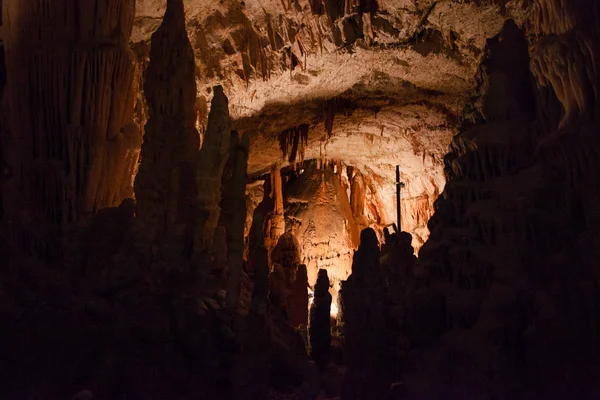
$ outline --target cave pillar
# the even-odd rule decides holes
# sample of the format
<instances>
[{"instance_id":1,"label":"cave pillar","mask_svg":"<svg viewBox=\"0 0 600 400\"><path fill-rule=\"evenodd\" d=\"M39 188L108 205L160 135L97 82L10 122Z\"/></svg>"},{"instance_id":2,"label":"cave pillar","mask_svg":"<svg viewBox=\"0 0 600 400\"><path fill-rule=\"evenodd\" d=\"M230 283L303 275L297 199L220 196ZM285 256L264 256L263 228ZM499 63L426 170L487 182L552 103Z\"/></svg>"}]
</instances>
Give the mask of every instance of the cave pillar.
<instances>
[{"instance_id":1,"label":"cave pillar","mask_svg":"<svg viewBox=\"0 0 600 400\"><path fill-rule=\"evenodd\" d=\"M135 12L135 0L108 0L98 4L94 1L19 0L3 2L5 50L8 80L7 104L10 110L9 123L14 146L9 162L14 173L14 190L7 197L7 205L17 224L37 228L28 230L41 243L52 239L65 225L85 221L100 208L118 205L124 198L133 196L131 171L137 162L142 134L133 122L134 95L132 86L134 73L133 56L128 46Z\"/></svg>"},{"instance_id":2,"label":"cave pillar","mask_svg":"<svg viewBox=\"0 0 600 400\"><path fill-rule=\"evenodd\" d=\"M199 137L195 127L195 104L196 98L194 53L187 35L183 3L179 1L169 1L163 22L159 28L152 36L149 67L146 72L144 89L148 104L149 118L145 128L145 135L142 150L142 160L135 184L137 199L137 215L152 241L160 239L169 231L176 227L183 230L184 235L190 240L196 198L196 185L195 176L199 142Z\"/></svg>"}]
</instances>

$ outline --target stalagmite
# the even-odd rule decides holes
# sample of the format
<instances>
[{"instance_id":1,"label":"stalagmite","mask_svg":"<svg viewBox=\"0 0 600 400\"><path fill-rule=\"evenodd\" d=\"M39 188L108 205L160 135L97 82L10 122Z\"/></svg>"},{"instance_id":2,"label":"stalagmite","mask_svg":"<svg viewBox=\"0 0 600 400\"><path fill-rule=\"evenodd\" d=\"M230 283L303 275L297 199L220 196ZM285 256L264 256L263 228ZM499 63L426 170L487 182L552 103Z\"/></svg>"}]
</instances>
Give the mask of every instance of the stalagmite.
<instances>
[{"instance_id":1,"label":"stalagmite","mask_svg":"<svg viewBox=\"0 0 600 400\"><path fill-rule=\"evenodd\" d=\"M318 277L315 286L313 302L310 309L309 337L311 350L311 356L318 366L322 369L326 366L330 359L331 344L330 323L330 313L332 301L332 297L329 291L329 280L326 269L321 269L318 273Z\"/></svg>"},{"instance_id":2,"label":"stalagmite","mask_svg":"<svg viewBox=\"0 0 600 400\"><path fill-rule=\"evenodd\" d=\"M199 156L197 173L198 197L198 214L196 222L197 228L195 247L196 251L210 251L214 233L219 220L220 210L219 204L221 197L221 178L227 158L231 128L231 122L229 117L228 100L224 94L221 86L215 86L213 90L214 95L211 105L206 133Z\"/></svg>"},{"instance_id":3,"label":"stalagmite","mask_svg":"<svg viewBox=\"0 0 600 400\"><path fill-rule=\"evenodd\" d=\"M141 164L135 183L138 207L137 213L151 240L161 239L172 228L185 226L187 241L191 240L191 230L196 201L196 185L195 174L199 143L199 137L195 127L196 116L195 103L196 99L194 54L186 32L184 8L181 0L170 0L161 27L153 34L150 60L145 79L145 90L149 111L149 119L146 125Z\"/></svg>"},{"instance_id":4,"label":"stalagmite","mask_svg":"<svg viewBox=\"0 0 600 400\"><path fill-rule=\"evenodd\" d=\"M308 285L308 278L306 265L300 264L296 272L296 277L290 288L290 294L288 298L288 311L290 322L294 327L300 327L304 326L306 328L308 324L308 308L309 304Z\"/></svg>"},{"instance_id":5,"label":"stalagmite","mask_svg":"<svg viewBox=\"0 0 600 400\"><path fill-rule=\"evenodd\" d=\"M269 251L269 255L276 245L281 235L285 234L285 224L283 202L281 167L278 162L271 167L270 182L270 196L272 203L272 208L267 215L265 228L266 232L265 246Z\"/></svg>"},{"instance_id":6,"label":"stalagmite","mask_svg":"<svg viewBox=\"0 0 600 400\"><path fill-rule=\"evenodd\" d=\"M244 319L239 319L236 331L236 348L234 352L232 365L230 373L230 398L242 400L251 399L263 399L268 397L269 379L271 355L268 350L271 346L271 335L268 318L269 288L269 269L267 252L261 243L252 252L252 262L255 266L254 273L251 307L248 317ZM262 231L254 233L262 235Z\"/></svg>"},{"instance_id":7,"label":"stalagmite","mask_svg":"<svg viewBox=\"0 0 600 400\"><path fill-rule=\"evenodd\" d=\"M227 291L227 304L233 311L237 305L239 294L240 276L242 269L244 249L244 227L246 216L246 206L245 195L249 146L249 140L247 134L240 137L235 131L231 133L230 144L230 154L223 177L223 197L221 219L227 233L227 258L228 268Z\"/></svg>"},{"instance_id":8,"label":"stalagmite","mask_svg":"<svg viewBox=\"0 0 600 400\"><path fill-rule=\"evenodd\" d=\"M389 306L385 278L380 265L380 250L376 234L372 228L362 230L360 246L354 256L352 267L352 273L342 285L341 295L344 324L345 350L347 354L348 366L342 399L360 399L383 398L390 384L391 376L390 332L388 331L389 317Z\"/></svg>"}]
</instances>

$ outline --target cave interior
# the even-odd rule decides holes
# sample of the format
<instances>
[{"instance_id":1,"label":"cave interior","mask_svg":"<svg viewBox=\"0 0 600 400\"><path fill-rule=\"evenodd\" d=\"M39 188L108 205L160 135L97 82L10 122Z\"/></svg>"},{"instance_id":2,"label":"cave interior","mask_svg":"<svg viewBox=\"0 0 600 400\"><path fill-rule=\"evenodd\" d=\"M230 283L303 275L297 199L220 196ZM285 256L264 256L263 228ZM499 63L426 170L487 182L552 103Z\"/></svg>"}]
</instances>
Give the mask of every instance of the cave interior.
<instances>
[{"instance_id":1,"label":"cave interior","mask_svg":"<svg viewBox=\"0 0 600 400\"><path fill-rule=\"evenodd\" d=\"M600 399L600 65L600 2L587 0L0 0L0 333L0 398L13 400L267 399Z\"/></svg>"}]
</instances>

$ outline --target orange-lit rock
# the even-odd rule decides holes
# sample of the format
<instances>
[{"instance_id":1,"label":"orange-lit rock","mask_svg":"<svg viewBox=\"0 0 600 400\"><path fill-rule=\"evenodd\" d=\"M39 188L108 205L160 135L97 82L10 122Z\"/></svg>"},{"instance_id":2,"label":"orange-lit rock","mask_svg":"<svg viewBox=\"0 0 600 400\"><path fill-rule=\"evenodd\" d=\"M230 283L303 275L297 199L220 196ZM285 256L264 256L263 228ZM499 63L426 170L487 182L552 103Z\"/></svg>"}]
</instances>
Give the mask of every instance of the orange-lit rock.
<instances>
[{"instance_id":1,"label":"orange-lit rock","mask_svg":"<svg viewBox=\"0 0 600 400\"><path fill-rule=\"evenodd\" d=\"M308 283L312 288L315 284L319 269L326 269L332 286L331 292L336 300L340 281L346 279L350 273L353 253L358 244L358 228L354 220L348 197L341 184L341 171L334 172L332 165L326 165L321 168L314 162L307 165L302 173L286 187L284 194L287 230L298 240L302 263L306 265L308 274Z\"/></svg>"}]
</instances>

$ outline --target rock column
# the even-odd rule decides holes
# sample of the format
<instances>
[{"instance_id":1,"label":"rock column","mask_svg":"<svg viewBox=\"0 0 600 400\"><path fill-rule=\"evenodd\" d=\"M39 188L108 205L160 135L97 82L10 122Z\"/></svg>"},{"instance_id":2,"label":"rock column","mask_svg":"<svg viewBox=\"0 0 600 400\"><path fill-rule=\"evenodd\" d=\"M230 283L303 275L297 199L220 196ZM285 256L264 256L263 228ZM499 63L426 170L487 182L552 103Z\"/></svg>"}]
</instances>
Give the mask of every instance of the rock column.
<instances>
[{"instance_id":1,"label":"rock column","mask_svg":"<svg viewBox=\"0 0 600 400\"><path fill-rule=\"evenodd\" d=\"M341 293L344 324L345 350L347 354L348 368L344 381L344 388L341 399L361 399L384 398L391 382L390 339L388 330L389 308L385 279L380 266L380 250L375 230L368 228L361 232L361 242L359 248L355 254L352 267L352 272L347 281L343 282Z\"/></svg>"},{"instance_id":2,"label":"rock column","mask_svg":"<svg viewBox=\"0 0 600 400\"><path fill-rule=\"evenodd\" d=\"M216 229L219 221L221 192L221 179L227 158L231 129L231 123L228 108L228 101L221 86L215 86L213 90L213 96L208 121L207 129L205 133L199 160L197 174L198 196L198 213L196 222L198 231L196 235L195 248L196 252L211 252Z\"/></svg>"},{"instance_id":3,"label":"rock column","mask_svg":"<svg viewBox=\"0 0 600 400\"><path fill-rule=\"evenodd\" d=\"M142 150L142 160L135 184L138 206L138 218L144 226L152 242L162 239L166 233L178 226L190 231L193 219L196 201L196 184L195 175L199 144L199 136L195 126L195 103L196 99L194 54L186 32L184 8L181 0L169 0L163 22L159 28L152 36L150 63L146 73L144 89L147 100L149 113ZM187 232L187 236L191 242L191 233Z\"/></svg>"},{"instance_id":4,"label":"rock column","mask_svg":"<svg viewBox=\"0 0 600 400\"><path fill-rule=\"evenodd\" d=\"M320 269L314 291L314 299L310 311L309 338L311 351L311 355L318 367L322 369L326 367L330 359L331 347L331 320L330 313L332 300L332 296L329 292L329 278L325 269Z\"/></svg>"},{"instance_id":5,"label":"rock column","mask_svg":"<svg viewBox=\"0 0 600 400\"><path fill-rule=\"evenodd\" d=\"M271 198L273 202L273 210L269 213L268 222L268 228L266 246L270 253L276 245L281 235L283 235L285 231L285 224L283 202L283 193L281 173L281 165L277 163L272 166L270 177L271 181L270 189L271 187Z\"/></svg>"},{"instance_id":6,"label":"rock column","mask_svg":"<svg viewBox=\"0 0 600 400\"><path fill-rule=\"evenodd\" d=\"M221 220L226 230L228 275L227 284L227 303L230 310L235 310L239 298L240 280L243 262L244 244L244 228L246 217L246 204L245 195L247 172L247 166L249 150L249 139L247 134L240 137L236 131L231 133L230 144L230 156L223 177L223 192Z\"/></svg>"}]
</instances>

